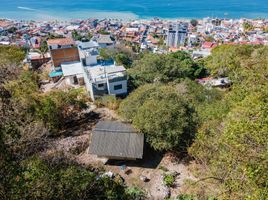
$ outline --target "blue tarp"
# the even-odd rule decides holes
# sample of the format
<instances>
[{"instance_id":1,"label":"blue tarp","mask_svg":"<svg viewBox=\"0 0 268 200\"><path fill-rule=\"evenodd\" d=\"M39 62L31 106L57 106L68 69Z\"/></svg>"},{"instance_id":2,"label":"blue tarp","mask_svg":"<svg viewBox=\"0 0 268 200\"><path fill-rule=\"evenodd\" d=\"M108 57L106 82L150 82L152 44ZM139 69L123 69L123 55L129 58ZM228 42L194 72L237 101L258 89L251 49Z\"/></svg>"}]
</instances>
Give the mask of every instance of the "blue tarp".
<instances>
[{"instance_id":1,"label":"blue tarp","mask_svg":"<svg viewBox=\"0 0 268 200\"><path fill-rule=\"evenodd\" d=\"M63 75L63 72L61 71L52 71L49 75L50 78L61 76Z\"/></svg>"}]
</instances>

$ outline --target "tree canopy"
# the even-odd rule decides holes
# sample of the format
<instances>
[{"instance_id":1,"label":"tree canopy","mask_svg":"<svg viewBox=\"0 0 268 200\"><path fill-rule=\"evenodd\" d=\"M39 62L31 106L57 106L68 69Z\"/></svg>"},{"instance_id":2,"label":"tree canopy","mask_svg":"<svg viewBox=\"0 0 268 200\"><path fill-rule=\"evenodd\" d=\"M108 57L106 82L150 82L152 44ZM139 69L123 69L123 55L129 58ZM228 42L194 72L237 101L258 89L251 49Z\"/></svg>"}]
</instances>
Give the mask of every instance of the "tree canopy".
<instances>
[{"instance_id":1,"label":"tree canopy","mask_svg":"<svg viewBox=\"0 0 268 200\"><path fill-rule=\"evenodd\" d=\"M119 113L126 119L132 121L133 125L146 134L147 140L152 147L158 150L182 150L191 143L195 131L196 123L196 117L194 109L187 102L185 98L183 98L173 86L167 86L159 84L151 84L142 86L136 90L126 99L120 104Z\"/></svg>"},{"instance_id":2,"label":"tree canopy","mask_svg":"<svg viewBox=\"0 0 268 200\"><path fill-rule=\"evenodd\" d=\"M157 55L159 54L146 53L139 59L134 61L131 68L128 72L130 77L131 84L135 88L144 84L149 83L160 82L165 83L177 80L188 77L193 79L198 77L202 77L205 73L204 67L199 65L193 61L189 54L182 51L178 51L178 52L165 55L166 54Z\"/></svg>"},{"instance_id":3,"label":"tree canopy","mask_svg":"<svg viewBox=\"0 0 268 200\"><path fill-rule=\"evenodd\" d=\"M77 109L84 109L86 106L86 101L81 90L53 91L45 94L40 91L39 84L39 74L31 71L23 71L19 64L21 62L22 56L20 60L16 57L9 56L8 61L0 65L0 154L0 198L3 199L102 199L137 199L145 194L138 190L128 191L126 186L119 177L115 179L105 176L101 170L95 170L90 167L81 166L74 162L69 158L60 155L42 156L39 154L43 149L49 139L53 137L57 137L60 130L64 129L66 121L75 116ZM5 52L0 52L0 58Z\"/></svg>"},{"instance_id":4,"label":"tree canopy","mask_svg":"<svg viewBox=\"0 0 268 200\"><path fill-rule=\"evenodd\" d=\"M206 105L200 112L202 116L202 123L198 130L197 137L194 142L189 151L200 163L207 167L207 176L213 177L217 182L217 187L221 193L221 197L228 199L265 199L268 193L267 186L267 159L268 128L267 123L268 116L267 109L267 102L268 98L267 93L268 51L268 47L243 45L235 46L227 46L223 45L214 50L208 59L209 67L215 72L221 71L224 67L226 73L232 78L233 84L230 91L226 91L222 99L218 99L211 103ZM221 54L221 59L218 58Z\"/></svg>"}]
</instances>

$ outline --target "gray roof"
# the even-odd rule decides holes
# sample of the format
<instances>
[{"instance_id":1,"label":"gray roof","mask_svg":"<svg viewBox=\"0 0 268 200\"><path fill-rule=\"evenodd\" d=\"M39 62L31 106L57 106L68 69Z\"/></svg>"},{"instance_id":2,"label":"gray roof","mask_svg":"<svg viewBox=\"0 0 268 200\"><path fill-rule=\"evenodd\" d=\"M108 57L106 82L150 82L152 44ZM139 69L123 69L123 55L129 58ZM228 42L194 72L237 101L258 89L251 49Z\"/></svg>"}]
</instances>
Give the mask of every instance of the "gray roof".
<instances>
[{"instance_id":1,"label":"gray roof","mask_svg":"<svg viewBox=\"0 0 268 200\"><path fill-rule=\"evenodd\" d=\"M103 66L101 65L96 65L93 67L88 67L87 70L91 77L93 82L103 81L107 81L106 79L106 75L107 75L109 79L112 79L118 77L123 77L126 75L124 74L126 70L123 66L115 66L114 64L112 65ZM106 74L105 73L106 71Z\"/></svg>"},{"instance_id":2,"label":"gray roof","mask_svg":"<svg viewBox=\"0 0 268 200\"><path fill-rule=\"evenodd\" d=\"M85 49L94 48L98 48L99 46L97 42L90 40L92 41L86 42L78 42L79 49L80 48L84 50Z\"/></svg>"},{"instance_id":3,"label":"gray roof","mask_svg":"<svg viewBox=\"0 0 268 200\"><path fill-rule=\"evenodd\" d=\"M99 156L110 157L133 158L142 158L143 154L144 136L142 133L138 133L131 125L116 121L100 121L96 126L93 131L91 143L90 152Z\"/></svg>"},{"instance_id":4,"label":"gray roof","mask_svg":"<svg viewBox=\"0 0 268 200\"><path fill-rule=\"evenodd\" d=\"M113 44L113 42L110 35L99 35L99 39L98 37L97 41L99 43Z\"/></svg>"},{"instance_id":5,"label":"gray roof","mask_svg":"<svg viewBox=\"0 0 268 200\"><path fill-rule=\"evenodd\" d=\"M66 62L61 64L62 72L63 72L63 76L71 76L75 75L82 74L84 73L83 68L81 62L74 61L76 62Z\"/></svg>"}]
</instances>

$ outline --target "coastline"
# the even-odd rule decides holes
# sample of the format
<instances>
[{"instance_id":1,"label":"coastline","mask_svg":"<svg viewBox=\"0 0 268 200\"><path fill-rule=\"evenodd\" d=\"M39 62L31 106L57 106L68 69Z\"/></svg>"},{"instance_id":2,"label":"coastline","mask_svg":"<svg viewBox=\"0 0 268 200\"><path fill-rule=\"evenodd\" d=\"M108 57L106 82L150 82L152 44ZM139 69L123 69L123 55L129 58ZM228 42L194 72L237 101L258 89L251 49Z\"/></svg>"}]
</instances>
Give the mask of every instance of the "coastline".
<instances>
[{"instance_id":1,"label":"coastline","mask_svg":"<svg viewBox=\"0 0 268 200\"><path fill-rule=\"evenodd\" d=\"M17 11L7 11L3 13L0 13L0 19L8 19L14 21L69 21L77 19L81 19L82 20L91 18L102 19L113 19L125 21L142 20L151 20L157 18L163 20L174 21L179 20L202 19L208 17L215 18L238 19L260 19L258 18L267 19L268 17L268 13L262 13L256 14L250 13L246 16L242 16L232 17L228 15L219 16L215 15L207 16L197 16L193 17L191 16L187 17L183 16L182 17L178 16L171 17L151 16L146 16L138 15L130 11L117 11L97 10L69 11L58 12L52 11L43 11L25 7L19 7Z\"/></svg>"}]
</instances>

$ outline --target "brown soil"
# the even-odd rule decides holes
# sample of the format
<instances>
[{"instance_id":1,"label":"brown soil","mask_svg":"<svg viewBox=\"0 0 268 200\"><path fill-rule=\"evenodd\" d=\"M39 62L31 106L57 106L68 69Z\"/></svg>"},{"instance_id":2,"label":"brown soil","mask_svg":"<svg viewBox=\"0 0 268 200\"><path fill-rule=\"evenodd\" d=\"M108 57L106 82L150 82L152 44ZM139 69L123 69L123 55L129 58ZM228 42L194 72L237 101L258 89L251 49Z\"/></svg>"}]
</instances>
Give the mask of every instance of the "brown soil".
<instances>
[{"instance_id":1,"label":"brown soil","mask_svg":"<svg viewBox=\"0 0 268 200\"><path fill-rule=\"evenodd\" d=\"M95 167L100 167L104 169L120 175L124 179L126 184L132 186L137 186L144 189L148 194L151 199L164 199L169 190L172 197L176 197L180 193L180 189L183 185L186 179L190 179L195 180L195 178L189 171L189 163L180 160L174 161L170 154L163 155L147 147L146 146L143 160L135 161L109 161L105 164L104 164L107 160L99 158L96 156L89 153L90 138L92 127L94 127L97 122L102 119L116 119L118 118L115 112L105 108L97 108L93 104L86 112L85 118L79 120L75 126L68 127L66 131L67 137L53 139L50 143L49 148L42 153L49 154L57 152L62 152L77 162L82 165L89 165ZM166 173L163 169L164 168L171 172L177 172L178 174L173 188L167 188L163 183L163 174ZM140 176L144 176L151 180L145 182L140 179ZM126 170L119 169L121 165L126 165ZM129 174L125 172L129 170Z\"/></svg>"}]
</instances>

